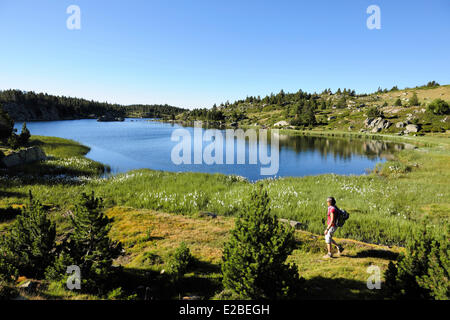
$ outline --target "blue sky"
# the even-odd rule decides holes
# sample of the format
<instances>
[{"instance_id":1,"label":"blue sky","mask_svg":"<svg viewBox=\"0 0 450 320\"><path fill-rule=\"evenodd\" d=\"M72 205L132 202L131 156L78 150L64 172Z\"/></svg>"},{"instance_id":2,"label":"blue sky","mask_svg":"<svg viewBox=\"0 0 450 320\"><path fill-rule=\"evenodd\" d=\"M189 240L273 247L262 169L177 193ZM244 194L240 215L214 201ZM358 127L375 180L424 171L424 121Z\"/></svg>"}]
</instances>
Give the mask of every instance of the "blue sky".
<instances>
[{"instance_id":1,"label":"blue sky","mask_svg":"<svg viewBox=\"0 0 450 320\"><path fill-rule=\"evenodd\" d=\"M371 92L380 87L421 85L433 79L443 84L450 84L450 0L410 1L397 0L321 1L280 0L276 1L230 0L226 1L206 0L130 0L126 1L80 0L0 0L0 89L14 88L125 104L142 103L165 103L186 107L210 107L214 103L279 92L281 88L291 93L300 89L312 92L326 89L351 88L359 92ZM381 30L369 30L366 26L367 6L377 4L381 10ZM67 7L74 4L81 8L81 30L66 29Z\"/></svg>"}]
</instances>

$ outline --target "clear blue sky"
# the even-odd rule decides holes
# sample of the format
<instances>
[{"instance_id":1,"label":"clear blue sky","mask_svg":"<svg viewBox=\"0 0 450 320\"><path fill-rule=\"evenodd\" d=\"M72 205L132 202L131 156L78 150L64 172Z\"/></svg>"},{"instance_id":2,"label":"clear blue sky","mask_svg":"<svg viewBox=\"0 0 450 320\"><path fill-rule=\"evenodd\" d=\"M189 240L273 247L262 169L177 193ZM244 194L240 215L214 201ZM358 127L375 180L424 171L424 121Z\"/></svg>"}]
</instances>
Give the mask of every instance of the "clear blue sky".
<instances>
[{"instance_id":1,"label":"clear blue sky","mask_svg":"<svg viewBox=\"0 0 450 320\"><path fill-rule=\"evenodd\" d=\"M326 89L351 88L359 92L373 92L377 87L414 86L435 80L442 84L450 84L450 0L409 1L397 0L321 1L280 0L276 1L230 0L130 0L126 1L100 0L0 0L0 89L16 88L125 104L140 103L165 103L186 107L211 107L212 104L244 98L248 95L263 96L283 89L289 93L301 89L312 92ZM369 30L366 26L367 6L377 4L381 10L381 30ZM67 6L77 4L81 10L81 30L66 29Z\"/></svg>"}]
</instances>

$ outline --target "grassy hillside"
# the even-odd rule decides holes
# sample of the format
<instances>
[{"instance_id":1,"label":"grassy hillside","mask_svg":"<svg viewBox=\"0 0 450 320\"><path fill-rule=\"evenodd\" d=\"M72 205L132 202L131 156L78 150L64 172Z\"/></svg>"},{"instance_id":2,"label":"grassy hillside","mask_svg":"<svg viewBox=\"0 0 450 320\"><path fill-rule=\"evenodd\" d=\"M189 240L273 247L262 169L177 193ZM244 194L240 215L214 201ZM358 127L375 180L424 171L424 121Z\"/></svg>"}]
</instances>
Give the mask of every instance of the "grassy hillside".
<instances>
[{"instance_id":1,"label":"grassy hillside","mask_svg":"<svg viewBox=\"0 0 450 320\"><path fill-rule=\"evenodd\" d=\"M412 123L421 125L422 129L419 134L430 132L444 132L450 128L450 117L443 115L435 115L427 111L427 106L435 99L441 99L450 103L450 85L428 87L424 86L400 90L384 91L359 95L352 92L331 93L331 91L309 94L300 91L296 93L280 93L268 96L262 99L252 97L229 104L223 104L217 107L217 112L196 110L177 115L177 119L187 121L196 119L227 123L233 122L242 127L272 127L280 121L285 121L289 124L280 126L294 129L315 128L321 130L343 130L351 132L358 132L365 129L364 121L367 117L367 113L370 108L376 107L384 113L386 119L394 124L398 122L408 120ZM293 121L298 118L298 108L305 108L313 108L316 123L311 125L297 125ZM393 125L383 133L398 133L404 130ZM410 100L415 92L419 101L418 105L410 106ZM400 99L402 106L395 106L396 99Z\"/></svg>"}]
</instances>

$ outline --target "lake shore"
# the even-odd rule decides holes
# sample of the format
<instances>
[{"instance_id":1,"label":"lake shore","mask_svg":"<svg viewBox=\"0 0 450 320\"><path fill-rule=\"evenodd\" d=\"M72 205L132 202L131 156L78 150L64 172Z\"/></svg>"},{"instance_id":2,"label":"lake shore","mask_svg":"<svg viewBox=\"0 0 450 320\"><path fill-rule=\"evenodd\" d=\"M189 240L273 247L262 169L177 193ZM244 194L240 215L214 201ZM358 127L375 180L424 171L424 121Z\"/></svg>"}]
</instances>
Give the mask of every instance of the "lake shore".
<instances>
[{"instance_id":1,"label":"lake shore","mask_svg":"<svg viewBox=\"0 0 450 320\"><path fill-rule=\"evenodd\" d=\"M415 142L428 146L413 150L404 150L397 152L395 160L388 161L374 169L372 174L361 176L344 176L332 174L302 177L290 177L262 180L262 184L266 186L272 199L272 211L281 217L299 221L305 230L317 233L322 231L322 214L325 209L324 199L331 194L339 200L338 204L349 211L355 213L347 228L342 231L342 236L373 243L402 245L411 229L423 218L434 221L447 217L447 206L441 202L449 196L440 186L444 186L450 174L448 144L445 137L414 137L415 139L392 137L402 141ZM43 201L62 209L70 207L71 200L83 191L93 190L104 198L107 206L122 205L136 208L160 210L179 214L192 215L202 211L211 211L220 215L229 216L238 214L247 195L254 184L235 176L191 172L179 173L145 169L135 170L108 178L100 177L105 170L105 166L84 157L89 149L75 142L59 138L38 137L34 138L53 159L35 166L29 165L19 168L9 176L3 176L5 194L0 203L4 206L22 204L28 189L39 195Z\"/></svg>"}]
</instances>

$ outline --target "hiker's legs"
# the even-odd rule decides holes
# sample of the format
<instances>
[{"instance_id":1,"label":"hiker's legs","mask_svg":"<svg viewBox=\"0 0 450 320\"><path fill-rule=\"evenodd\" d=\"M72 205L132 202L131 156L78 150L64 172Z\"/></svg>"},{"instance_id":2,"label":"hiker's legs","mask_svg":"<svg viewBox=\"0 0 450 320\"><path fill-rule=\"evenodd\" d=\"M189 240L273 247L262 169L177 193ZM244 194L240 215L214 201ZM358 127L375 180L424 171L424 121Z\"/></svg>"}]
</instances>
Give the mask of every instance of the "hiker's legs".
<instances>
[{"instance_id":1,"label":"hiker's legs","mask_svg":"<svg viewBox=\"0 0 450 320\"><path fill-rule=\"evenodd\" d=\"M327 243L327 246L328 254L332 254L331 249L332 251L332 248L331 243Z\"/></svg>"},{"instance_id":2,"label":"hiker's legs","mask_svg":"<svg viewBox=\"0 0 450 320\"><path fill-rule=\"evenodd\" d=\"M331 239L331 243L337 248L341 247L336 243L334 239Z\"/></svg>"},{"instance_id":3,"label":"hiker's legs","mask_svg":"<svg viewBox=\"0 0 450 320\"><path fill-rule=\"evenodd\" d=\"M327 245L328 254L331 255L332 253L332 243L336 244L332 238L333 232L334 234L335 229L336 228L332 227L325 236L325 241Z\"/></svg>"}]
</instances>

